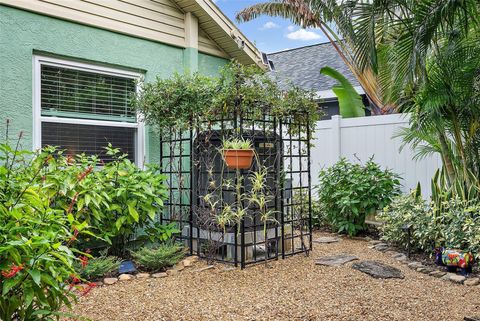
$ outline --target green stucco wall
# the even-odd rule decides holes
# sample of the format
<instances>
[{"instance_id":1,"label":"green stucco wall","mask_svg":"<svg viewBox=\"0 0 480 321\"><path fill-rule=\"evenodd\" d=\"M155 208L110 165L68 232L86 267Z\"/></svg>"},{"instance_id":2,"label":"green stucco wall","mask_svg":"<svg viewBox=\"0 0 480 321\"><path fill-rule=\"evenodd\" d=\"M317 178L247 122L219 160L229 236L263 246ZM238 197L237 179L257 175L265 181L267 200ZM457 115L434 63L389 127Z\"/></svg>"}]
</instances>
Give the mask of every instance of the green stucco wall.
<instances>
[{"instance_id":1,"label":"green stucco wall","mask_svg":"<svg viewBox=\"0 0 480 321\"><path fill-rule=\"evenodd\" d=\"M6 118L11 120L11 133L18 133L21 129L25 134L22 148L31 149L33 145L32 135L33 117L32 97L33 93L33 53L49 54L63 58L108 65L118 68L125 68L144 73L146 82L154 80L157 76L168 77L175 72L182 72L189 68L187 64L198 61L198 71L212 76L218 73L218 67L226 63L225 59L199 54L196 58L191 56L192 51L83 25L49 17L0 5L0 137L4 137ZM146 141L147 146L146 151L148 161L153 162L158 160L159 147L157 135L153 130L148 130Z\"/></svg>"}]
</instances>

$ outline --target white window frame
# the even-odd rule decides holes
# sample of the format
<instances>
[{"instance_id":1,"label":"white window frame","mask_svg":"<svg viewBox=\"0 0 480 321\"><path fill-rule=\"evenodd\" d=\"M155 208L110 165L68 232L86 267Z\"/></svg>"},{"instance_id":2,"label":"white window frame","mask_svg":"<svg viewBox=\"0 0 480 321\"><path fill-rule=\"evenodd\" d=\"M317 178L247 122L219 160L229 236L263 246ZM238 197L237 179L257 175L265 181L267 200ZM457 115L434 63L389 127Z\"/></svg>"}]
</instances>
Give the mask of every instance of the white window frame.
<instances>
[{"instance_id":1,"label":"white window frame","mask_svg":"<svg viewBox=\"0 0 480 321\"><path fill-rule=\"evenodd\" d=\"M34 151L42 147L41 136L41 126L42 122L71 124L88 125L105 126L129 128L136 128L135 139L135 160L138 167L143 168L145 159L145 126L139 114L136 123L129 122L97 120L43 116L41 114L41 66L46 65L78 70L113 76L118 76L137 80L136 92L140 90L141 83L143 79L143 75L139 73L90 64L49 57L44 56L34 55L33 58L33 144Z\"/></svg>"}]
</instances>

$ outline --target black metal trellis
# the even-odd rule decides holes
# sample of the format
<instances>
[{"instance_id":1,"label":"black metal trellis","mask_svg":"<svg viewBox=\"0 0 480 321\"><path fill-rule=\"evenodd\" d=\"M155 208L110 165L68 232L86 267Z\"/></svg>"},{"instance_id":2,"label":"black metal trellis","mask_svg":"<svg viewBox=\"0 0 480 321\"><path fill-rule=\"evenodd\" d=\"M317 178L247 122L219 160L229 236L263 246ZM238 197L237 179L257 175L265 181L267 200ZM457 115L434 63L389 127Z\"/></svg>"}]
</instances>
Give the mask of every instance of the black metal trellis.
<instances>
[{"instance_id":1,"label":"black metal trellis","mask_svg":"<svg viewBox=\"0 0 480 321\"><path fill-rule=\"evenodd\" d=\"M310 152L310 134L306 125L297 123L292 119L282 121L269 115L259 115L245 114L199 122L193 122L190 129L180 134L172 130L170 134L162 135L160 145L160 164L169 186L169 198L165 203L164 211L159 219L163 223L176 222L181 232L178 237L189 249L191 254L195 254L208 259L240 265L243 269L246 265L274 259L283 258L299 253L309 253L312 247ZM231 170L225 166L221 151L222 141L233 137L248 139L253 143L256 154L255 161L249 170ZM246 197L252 193L252 175L261 172L265 174L263 194L268 200L262 210ZM237 213L243 208L246 214L242 218L228 224L222 228L217 219L220 214L230 210ZM271 215L267 221L264 214L267 210Z\"/></svg>"}]
</instances>

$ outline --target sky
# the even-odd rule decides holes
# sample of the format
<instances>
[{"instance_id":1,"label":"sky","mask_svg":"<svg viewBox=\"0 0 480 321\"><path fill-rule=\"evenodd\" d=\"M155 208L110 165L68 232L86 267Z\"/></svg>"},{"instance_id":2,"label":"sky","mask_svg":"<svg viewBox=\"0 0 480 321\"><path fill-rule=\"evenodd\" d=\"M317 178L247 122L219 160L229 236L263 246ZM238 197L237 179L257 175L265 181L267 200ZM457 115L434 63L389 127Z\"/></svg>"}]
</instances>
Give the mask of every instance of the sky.
<instances>
[{"instance_id":1,"label":"sky","mask_svg":"<svg viewBox=\"0 0 480 321\"><path fill-rule=\"evenodd\" d=\"M239 23L235 21L235 14L244 8L256 3L264 2L268 0L213 0L216 4L239 28L249 40L255 44L260 51L267 53L276 52L305 46L320 43L328 41L319 29L310 29L306 30L292 24L289 20L278 18L274 18L267 16L263 16L252 21L244 23Z\"/></svg>"}]
</instances>

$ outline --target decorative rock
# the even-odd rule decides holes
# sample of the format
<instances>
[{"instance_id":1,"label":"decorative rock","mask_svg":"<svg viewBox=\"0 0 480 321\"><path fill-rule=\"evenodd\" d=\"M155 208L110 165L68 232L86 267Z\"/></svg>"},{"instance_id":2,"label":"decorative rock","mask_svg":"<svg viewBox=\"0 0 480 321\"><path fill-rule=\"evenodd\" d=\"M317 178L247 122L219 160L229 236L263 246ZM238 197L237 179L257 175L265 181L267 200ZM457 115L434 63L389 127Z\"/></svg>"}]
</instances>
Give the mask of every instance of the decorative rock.
<instances>
[{"instance_id":1,"label":"decorative rock","mask_svg":"<svg viewBox=\"0 0 480 321\"><path fill-rule=\"evenodd\" d=\"M312 241L315 243L324 244L335 243L340 241L340 239L336 237L330 237L326 236L328 237L321 237L315 240Z\"/></svg>"},{"instance_id":2,"label":"decorative rock","mask_svg":"<svg viewBox=\"0 0 480 321\"><path fill-rule=\"evenodd\" d=\"M408 268L409 267L413 269L416 269L424 267L422 263L418 262L412 262L408 264Z\"/></svg>"},{"instance_id":3,"label":"decorative rock","mask_svg":"<svg viewBox=\"0 0 480 321\"><path fill-rule=\"evenodd\" d=\"M435 270L437 271L433 271L429 273L429 275L437 278L441 278L441 277L445 276L446 272Z\"/></svg>"},{"instance_id":4,"label":"decorative rock","mask_svg":"<svg viewBox=\"0 0 480 321\"><path fill-rule=\"evenodd\" d=\"M107 285L112 285L116 283L117 283L118 279L116 278L105 278L103 281L104 284Z\"/></svg>"},{"instance_id":5,"label":"decorative rock","mask_svg":"<svg viewBox=\"0 0 480 321\"><path fill-rule=\"evenodd\" d=\"M179 272L180 271L174 268L172 269L170 269L166 271L166 274L169 276L177 275Z\"/></svg>"},{"instance_id":6,"label":"decorative rock","mask_svg":"<svg viewBox=\"0 0 480 321\"><path fill-rule=\"evenodd\" d=\"M198 260L199 259L198 256L190 256L186 258L182 261L183 266L185 267L189 267L194 265Z\"/></svg>"},{"instance_id":7,"label":"decorative rock","mask_svg":"<svg viewBox=\"0 0 480 321\"><path fill-rule=\"evenodd\" d=\"M470 278L464 281L464 285L470 286L474 286L480 284L480 278Z\"/></svg>"},{"instance_id":8,"label":"decorative rock","mask_svg":"<svg viewBox=\"0 0 480 321\"><path fill-rule=\"evenodd\" d=\"M358 257L352 255L344 254L340 254L338 255L323 257L318 258L315 262L316 265L320 265L333 266L337 267L346 264L346 263L354 260L358 260Z\"/></svg>"},{"instance_id":9,"label":"decorative rock","mask_svg":"<svg viewBox=\"0 0 480 321\"><path fill-rule=\"evenodd\" d=\"M136 276L136 278L140 279L149 278L150 276L150 274L148 273L138 273Z\"/></svg>"},{"instance_id":10,"label":"decorative rock","mask_svg":"<svg viewBox=\"0 0 480 321\"><path fill-rule=\"evenodd\" d=\"M399 253L401 254L393 258L397 261L402 262L407 262L408 259L407 256L401 253Z\"/></svg>"},{"instance_id":11,"label":"decorative rock","mask_svg":"<svg viewBox=\"0 0 480 321\"><path fill-rule=\"evenodd\" d=\"M451 276L450 276L449 280L455 283L463 284L462 283L466 280L466 277L461 275L457 275L455 274Z\"/></svg>"},{"instance_id":12,"label":"decorative rock","mask_svg":"<svg viewBox=\"0 0 480 321\"><path fill-rule=\"evenodd\" d=\"M417 272L424 273L424 274L428 274L433 271L432 270L432 269L427 267L420 267L422 268L417 268Z\"/></svg>"},{"instance_id":13,"label":"decorative rock","mask_svg":"<svg viewBox=\"0 0 480 321\"><path fill-rule=\"evenodd\" d=\"M449 281L451 276L453 276L456 274L452 273L447 273L442 277L440 278L443 280Z\"/></svg>"},{"instance_id":14,"label":"decorative rock","mask_svg":"<svg viewBox=\"0 0 480 321\"><path fill-rule=\"evenodd\" d=\"M383 243L382 241L378 240L372 240L368 242L369 244L375 246L375 245Z\"/></svg>"},{"instance_id":15,"label":"decorative rock","mask_svg":"<svg viewBox=\"0 0 480 321\"><path fill-rule=\"evenodd\" d=\"M201 272L212 269L215 267L212 265L211 265L195 270L195 272Z\"/></svg>"},{"instance_id":16,"label":"decorative rock","mask_svg":"<svg viewBox=\"0 0 480 321\"><path fill-rule=\"evenodd\" d=\"M185 267L182 260L181 262L177 263L175 267L174 268L175 270L180 271L184 270Z\"/></svg>"},{"instance_id":17,"label":"decorative rock","mask_svg":"<svg viewBox=\"0 0 480 321\"><path fill-rule=\"evenodd\" d=\"M377 250L383 252L387 251L389 248L388 244L384 243L380 243L374 246L375 250Z\"/></svg>"},{"instance_id":18,"label":"decorative rock","mask_svg":"<svg viewBox=\"0 0 480 321\"><path fill-rule=\"evenodd\" d=\"M95 283L97 287L103 286L105 284L101 281L95 281L97 282L93 282Z\"/></svg>"},{"instance_id":19,"label":"decorative rock","mask_svg":"<svg viewBox=\"0 0 480 321\"><path fill-rule=\"evenodd\" d=\"M464 321L480 321L480 316L465 316L464 319Z\"/></svg>"},{"instance_id":20,"label":"decorative rock","mask_svg":"<svg viewBox=\"0 0 480 321\"><path fill-rule=\"evenodd\" d=\"M133 277L132 275L128 274L121 274L120 276L119 274L118 280L121 281L127 281L132 279Z\"/></svg>"},{"instance_id":21,"label":"decorative rock","mask_svg":"<svg viewBox=\"0 0 480 321\"><path fill-rule=\"evenodd\" d=\"M136 268L133 262L131 261L124 261L120 264L118 272L119 274L136 273Z\"/></svg>"},{"instance_id":22,"label":"decorative rock","mask_svg":"<svg viewBox=\"0 0 480 321\"><path fill-rule=\"evenodd\" d=\"M375 278L385 279L394 278L404 278L404 277L400 270L396 268L379 262L373 261L361 261L363 262L353 263L352 268L367 274Z\"/></svg>"},{"instance_id":23,"label":"decorative rock","mask_svg":"<svg viewBox=\"0 0 480 321\"><path fill-rule=\"evenodd\" d=\"M152 274L152 277L155 278L163 278L168 276L168 274L164 272L160 272L162 273L156 273Z\"/></svg>"}]
</instances>

